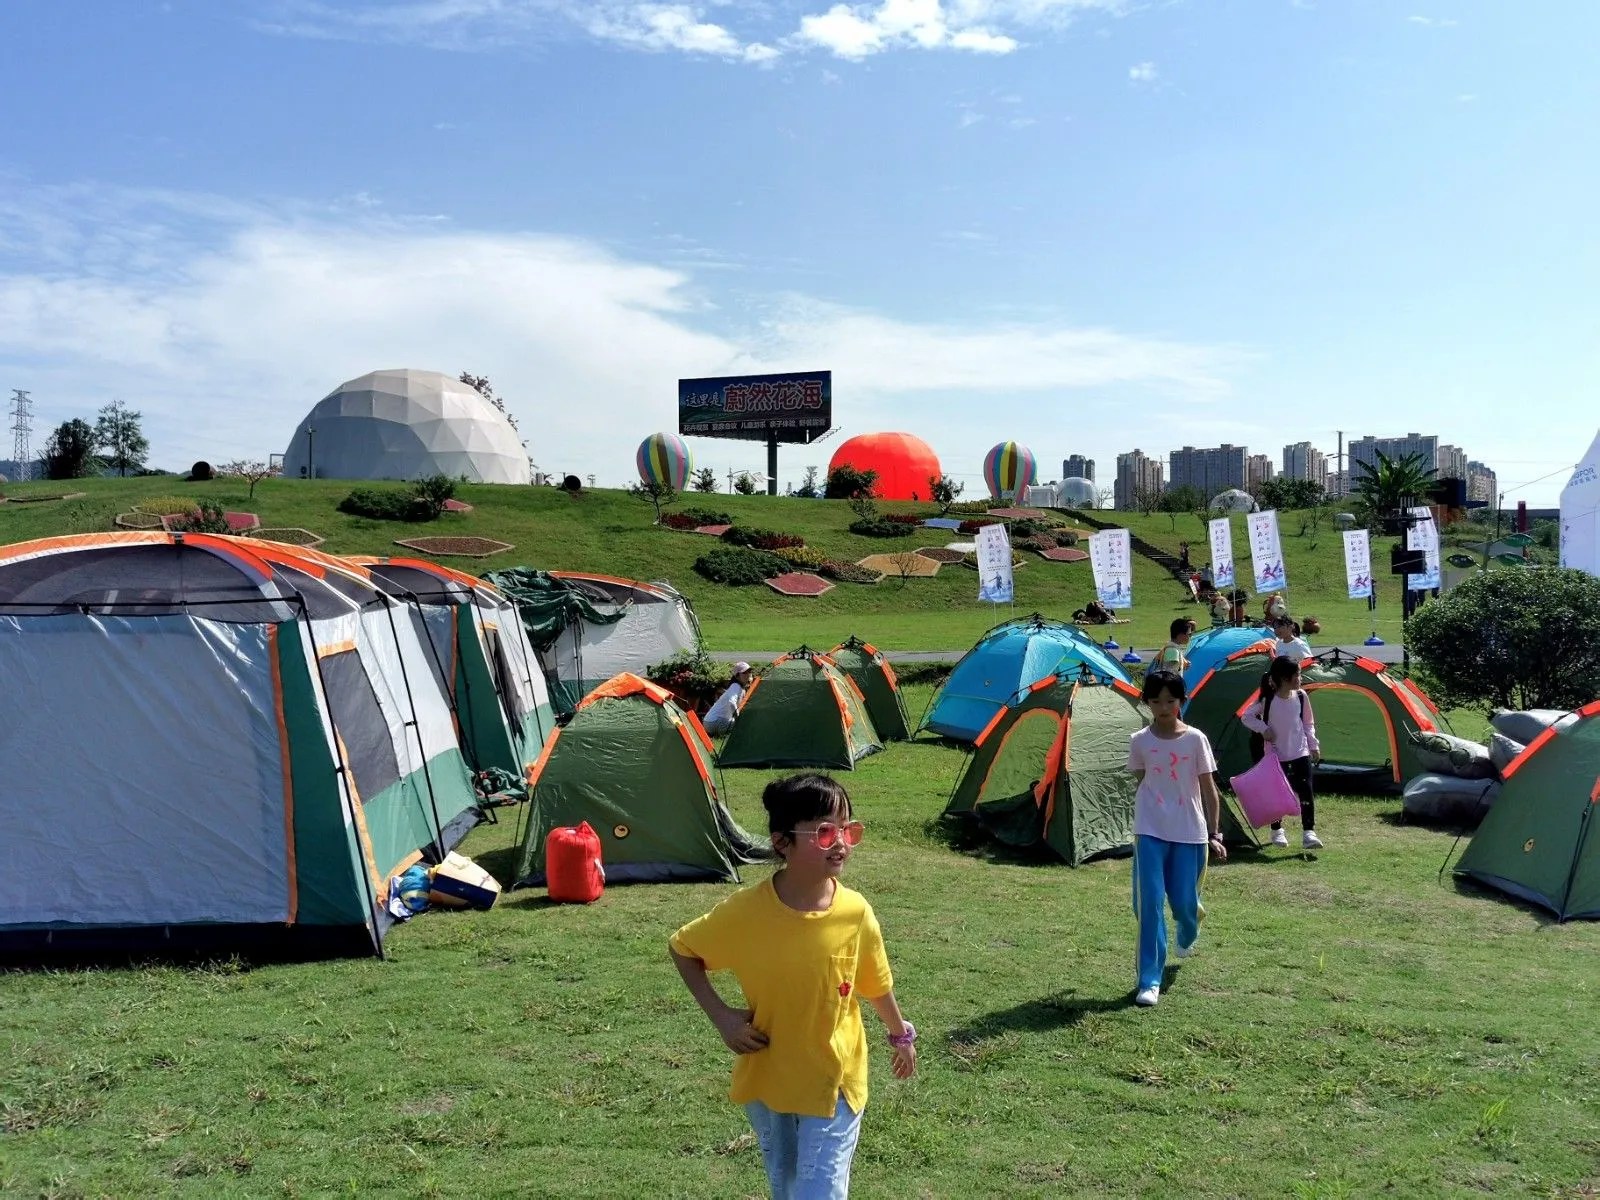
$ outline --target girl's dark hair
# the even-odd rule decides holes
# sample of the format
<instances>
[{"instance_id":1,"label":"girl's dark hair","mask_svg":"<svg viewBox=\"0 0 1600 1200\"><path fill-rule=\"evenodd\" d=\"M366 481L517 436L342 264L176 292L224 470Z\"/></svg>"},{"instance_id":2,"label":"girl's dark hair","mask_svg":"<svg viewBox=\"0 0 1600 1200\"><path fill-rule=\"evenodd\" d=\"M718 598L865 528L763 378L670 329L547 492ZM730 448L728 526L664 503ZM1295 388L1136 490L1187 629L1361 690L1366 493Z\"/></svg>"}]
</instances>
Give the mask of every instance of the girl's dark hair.
<instances>
[{"instance_id":1,"label":"girl's dark hair","mask_svg":"<svg viewBox=\"0 0 1600 1200\"><path fill-rule=\"evenodd\" d=\"M842 807L847 818L851 813L851 801L846 791L834 778L825 775L808 773L786 777L769 783L763 791L762 802L768 814L769 831L774 834L788 834L801 822L830 818Z\"/></svg>"},{"instance_id":2,"label":"girl's dark hair","mask_svg":"<svg viewBox=\"0 0 1600 1200\"><path fill-rule=\"evenodd\" d=\"M1170 637L1174 640L1185 633L1193 633L1197 627L1196 621L1188 618L1176 618L1171 622L1169 627Z\"/></svg>"},{"instance_id":3,"label":"girl's dark hair","mask_svg":"<svg viewBox=\"0 0 1600 1200\"><path fill-rule=\"evenodd\" d=\"M1286 682L1298 675L1300 671L1300 665L1288 657L1279 656L1273 660L1267 672L1263 674L1260 687L1260 696L1264 701L1269 694L1274 694L1281 683Z\"/></svg>"},{"instance_id":4,"label":"girl's dark hair","mask_svg":"<svg viewBox=\"0 0 1600 1200\"><path fill-rule=\"evenodd\" d=\"M1165 693L1182 703L1186 698L1186 688L1182 676L1172 671L1158 670L1147 674L1143 681L1141 695L1143 700L1148 702L1158 698Z\"/></svg>"}]
</instances>

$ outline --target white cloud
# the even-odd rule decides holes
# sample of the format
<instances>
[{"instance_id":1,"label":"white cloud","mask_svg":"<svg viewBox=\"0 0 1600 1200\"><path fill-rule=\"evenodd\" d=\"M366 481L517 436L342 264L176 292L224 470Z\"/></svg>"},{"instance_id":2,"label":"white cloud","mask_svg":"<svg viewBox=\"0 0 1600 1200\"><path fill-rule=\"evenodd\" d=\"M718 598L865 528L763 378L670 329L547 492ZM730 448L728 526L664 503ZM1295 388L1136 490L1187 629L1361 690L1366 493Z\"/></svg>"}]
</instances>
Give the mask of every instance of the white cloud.
<instances>
[{"instance_id":1,"label":"white cloud","mask_svg":"<svg viewBox=\"0 0 1600 1200\"><path fill-rule=\"evenodd\" d=\"M726 324L689 271L623 259L589 242L537 234L493 234L301 209L272 212L194 198L76 192L70 206L61 191L34 195L37 221L0 195L0 359L11 385L32 389L41 427L93 412L115 395L142 412L158 465L262 455L282 449L305 410L340 382L375 368L404 366L488 374L509 400L540 466L623 481L640 436L673 425L672 385L678 377L826 366L849 388L839 423L895 422L917 428L945 453L977 459L998 397L1010 397L1016 436L1054 437L1062 391L1138 389L1150 419L1222 391L1240 356L1233 351L1057 323L916 322L796 296L743 299L737 310L772 314L752 329ZM720 446L706 454L732 457L748 448Z\"/></svg>"},{"instance_id":2,"label":"white cloud","mask_svg":"<svg viewBox=\"0 0 1600 1200\"><path fill-rule=\"evenodd\" d=\"M1411 23L1426 27L1445 28L1457 26L1457 21L1449 18L1436 18L1420 15L1411 15L1406 19Z\"/></svg>"},{"instance_id":3,"label":"white cloud","mask_svg":"<svg viewBox=\"0 0 1600 1200\"><path fill-rule=\"evenodd\" d=\"M954 26L940 0L883 0L877 7L836 4L823 15L802 17L797 41L825 49L838 57L856 60L893 48L910 47L925 49L947 48L987 54L1007 54L1019 47L1015 39L978 25Z\"/></svg>"},{"instance_id":4,"label":"white cloud","mask_svg":"<svg viewBox=\"0 0 1600 1200\"><path fill-rule=\"evenodd\" d=\"M1145 83L1152 82L1156 79L1158 74L1156 66L1153 62L1142 62L1129 68L1128 77L1134 83Z\"/></svg>"},{"instance_id":5,"label":"white cloud","mask_svg":"<svg viewBox=\"0 0 1600 1200\"><path fill-rule=\"evenodd\" d=\"M838 2L822 11L802 12L796 25L774 27L775 10L751 0L718 0L721 11L768 26L760 39L738 33L731 22L712 23L701 7L688 4L626 2L622 0L419 0L409 3L378 3L373 0L258 0L267 15L252 22L258 30L285 36L411 43L452 51L485 51L548 41L575 27L598 40L639 50L676 51L764 65L777 59L783 48L821 50L855 62L894 49L941 49L1000 56L1019 49L1018 32L1034 29L1061 30L1088 13L1119 17L1131 10L1132 0L873 0L866 3Z\"/></svg>"},{"instance_id":6,"label":"white cloud","mask_svg":"<svg viewBox=\"0 0 1600 1200\"><path fill-rule=\"evenodd\" d=\"M779 50L761 43L744 43L723 26L701 21L694 9L684 5L657 5L643 4L620 12L596 12L588 21L588 31L598 38L654 51L673 50L740 60L753 63L767 63L779 57Z\"/></svg>"}]
</instances>

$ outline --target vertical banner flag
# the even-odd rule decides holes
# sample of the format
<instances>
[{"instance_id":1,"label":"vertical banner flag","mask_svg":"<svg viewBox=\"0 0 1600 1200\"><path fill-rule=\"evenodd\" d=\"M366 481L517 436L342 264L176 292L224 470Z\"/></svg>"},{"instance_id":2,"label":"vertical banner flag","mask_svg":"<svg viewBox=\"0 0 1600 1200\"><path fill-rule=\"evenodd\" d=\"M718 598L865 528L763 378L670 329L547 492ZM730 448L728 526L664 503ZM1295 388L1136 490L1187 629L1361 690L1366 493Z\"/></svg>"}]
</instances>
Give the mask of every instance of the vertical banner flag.
<instances>
[{"instance_id":1,"label":"vertical banner flag","mask_svg":"<svg viewBox=\"0 0 1600 1200\"><path fill-rule=\"evenodd\" d=\"M1013 574L1012 551L1006 527L1002 522L981 527L975 536L976 554L980 585L979 600L1010 604L1013 600Z\"/></svg>"},{"instance_id":2,"label":"vertical banner flag","mask_svg":"<svg viewBox=\"0 0 1600 1200\"><path fill-rule=\"evenodd\" d=\"M1287 581L1276 510L1247 514L1254 578L1254 586L1257 594L1267 594L1285 588Z\"/></svg>"},{"instance_id":3,"label":"vertical banner flag","mask_svg":"<svg viewBox=\"0 0 1600 1200\"><path fill-rule=\"evenodd\" d=\"M1348 597L1353 600L1370 598L1373 594L1373 583L1371 566L1370 535L1366 529L1344 531L1343 535L1348 591Z\"/></svg>"},{"instance_id":4,"label":"vertical banner flag","mask_svg":"<svg viewBox=\"0 0 1600 1200\"><path fill-rule=\"evenodd\" d=\"M1231 533L1231 520L1225 517L1211 520L1208 527L1209 531L1213 580L1214 587L1220 591L1233 588L1236 582Z\"/></svg>"},{"instance_id":5,"label":"vertical banner flag","mask_svg":"<svg viewBox=\"0 0 1600 1200\"><path fill-rule=\"evenodd\" d=\"M1129 608L1132 604L1131 534L1125 527L1094 532L1090 539L1090 552L1091 564L1099 602L1109 608Z\"/></svg>"},{"instance_id":6,"label":"vertical banner flag","mask_svg":"<svg viewBox=\"0 0 1600 1200\"><path fill-rule=\"evenodd\" d=\"M1424 573L1407 575L1407 588L1414 591L1422 591L1441 587L1440 543L1437 529L1430 509L1423 507L1410 509L1410 515L1421 519L1408 526L1406 538L1407 549L1424 551L1426 556L1426 568Z\"/></svg>"}]
</instances>

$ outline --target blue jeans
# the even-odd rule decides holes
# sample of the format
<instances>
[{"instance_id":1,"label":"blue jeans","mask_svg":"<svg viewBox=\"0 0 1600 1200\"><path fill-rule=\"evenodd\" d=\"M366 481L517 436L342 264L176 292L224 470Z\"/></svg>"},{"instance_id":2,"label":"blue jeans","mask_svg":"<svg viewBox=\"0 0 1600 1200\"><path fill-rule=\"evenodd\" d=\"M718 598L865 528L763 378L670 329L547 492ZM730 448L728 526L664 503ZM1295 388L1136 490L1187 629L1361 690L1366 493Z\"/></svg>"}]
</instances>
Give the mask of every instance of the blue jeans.
<instances>
[{"instance_id":1,"label":"blue jeans","mask_svg":"<svg viewBox=\"0 0 1600 1200\"><path fill-rule=\"evenodd\" d=\"M851 1165L860 1133L861 1114L852 1112L841 1093L833 1117L825 1118L774 1112L758 1100L743 1105L759 1141L774 1200L844 1200L848 1195Z\"/></svg>"},{"instance_id":2,"label":"blue jeans","mask_svg":"<svg viewBox=\"0 0 1600 1200\"><path fill-rule=\"evenodd\" d=\"M1166 907L1170 904L1177 927L1178 945L1185 947L1194 944L1204 912L1200 902L1199 887L1207 859L1208 845L1171 842L1144 834L1135 838L1132 878L1134 911L1138 921L1138 989L1161 986L1167 955Z\"/></svg>"}]
</instances>

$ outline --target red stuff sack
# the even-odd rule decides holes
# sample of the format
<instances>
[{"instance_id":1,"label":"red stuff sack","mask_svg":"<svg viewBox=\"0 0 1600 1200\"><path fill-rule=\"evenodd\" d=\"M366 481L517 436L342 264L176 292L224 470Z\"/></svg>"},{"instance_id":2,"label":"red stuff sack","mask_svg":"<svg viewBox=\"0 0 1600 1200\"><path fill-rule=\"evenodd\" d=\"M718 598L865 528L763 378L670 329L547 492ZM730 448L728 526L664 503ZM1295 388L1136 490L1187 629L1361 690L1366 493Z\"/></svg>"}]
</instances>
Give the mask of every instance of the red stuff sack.
<instances>
[{"instance_id":1,"label":"red stuff sack","mask_svg":"<svg viewBox=\"0 0 1600 1200\"><path fill-rule=\"evenodd\" d=\"M559 827L551 830L546 840L546 869L548 896L552 902L592 903L599 899L604 889L604 875L601 859L601 843L597 834L586 821L575 827Z\"/></svg>"}]
</instances>

